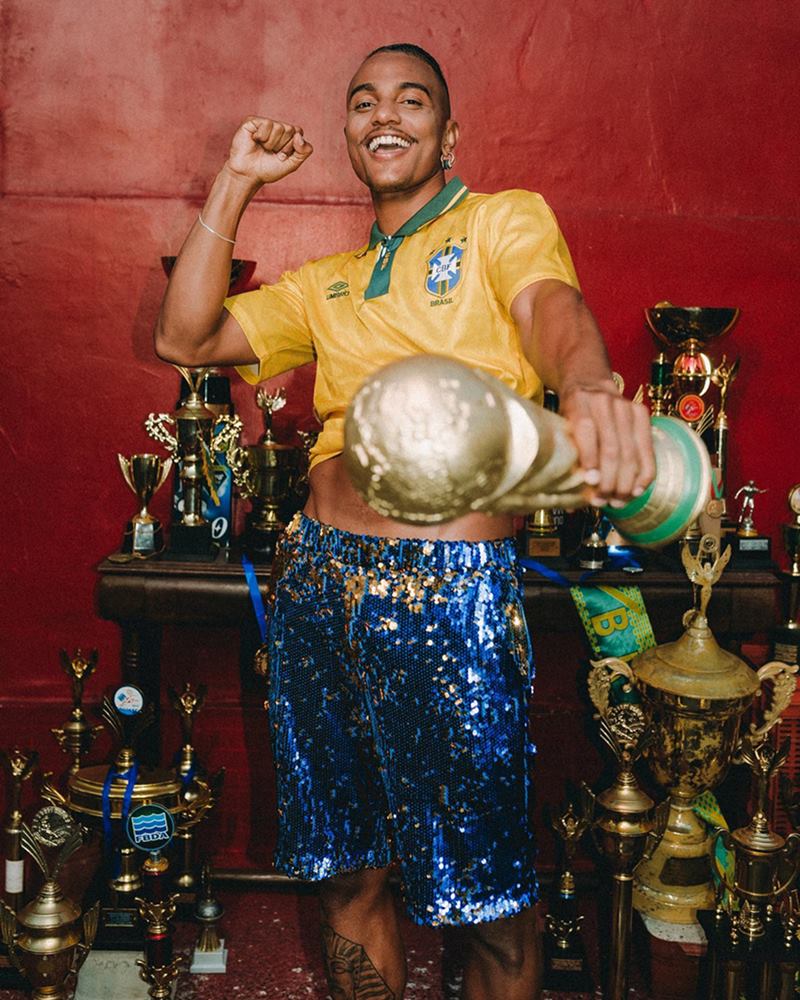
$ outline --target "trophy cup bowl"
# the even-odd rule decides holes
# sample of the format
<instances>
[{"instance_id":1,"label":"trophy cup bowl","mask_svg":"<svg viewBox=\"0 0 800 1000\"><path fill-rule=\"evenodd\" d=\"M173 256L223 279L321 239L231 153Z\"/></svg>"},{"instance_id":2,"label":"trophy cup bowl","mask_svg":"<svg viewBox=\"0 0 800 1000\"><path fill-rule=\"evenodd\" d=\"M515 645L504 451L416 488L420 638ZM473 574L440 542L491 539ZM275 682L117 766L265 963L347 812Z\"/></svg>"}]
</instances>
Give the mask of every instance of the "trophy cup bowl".
<instances>
[{"instance_id":1,"label":"trophy cup bowl","mask_svg":"<svg viewBox=\"0 0 800 1000\"><path fill-rule=\"evenodd\" d=\"M245 287L251 278L256 268L257 261L233 258L231 264L228 293L233 294ZM161 256L162 267L165 274L169 276L177 259L175 255Z\"/></svg>"},{"instance_id":2,"label":"trophy cup bowl","mask_svg":"<svg viewBox=\"0 0 800 1000\"><path fill-rule=\"evenodd\" d=\"M646 323L659 341L667 346L683 350L692 342L694 347L707 347L711 342L727 333L736 323L740 312L739 308L693 307L678 307L664 303L644 310Z\"/></svg>"},{"instance_id":3,"label":"trophy cup bowl","mask_svg":"<svg viewBox=\"0 0 800 1000\"><path fill-rule=\"evenodd\" d=\"M147 505L166 479L172 466L172 459L148 453L131 455L129 459L118 453L118 460L125 481L138 498L140 509L126 525L121 551L134 557L146 558L161 552L163 547L162 527L158 519L151 515L147 509Z\"/></svg>"},{"instance_id":4,"label":"trophy cup bowl","mask_svg":"<svg viewBox=\"0 0 800 1000\"><path fill-rule=\"evenodd\" d=\"M283 509L293 490L300 466L298 448L268 439L258 444L233 449L229 456L234 479L243 496L251 500L253 509L246 516L246 548L251 557L269 561L273 556L277 539L285 526Z\"/></svg>"}]
</instances>

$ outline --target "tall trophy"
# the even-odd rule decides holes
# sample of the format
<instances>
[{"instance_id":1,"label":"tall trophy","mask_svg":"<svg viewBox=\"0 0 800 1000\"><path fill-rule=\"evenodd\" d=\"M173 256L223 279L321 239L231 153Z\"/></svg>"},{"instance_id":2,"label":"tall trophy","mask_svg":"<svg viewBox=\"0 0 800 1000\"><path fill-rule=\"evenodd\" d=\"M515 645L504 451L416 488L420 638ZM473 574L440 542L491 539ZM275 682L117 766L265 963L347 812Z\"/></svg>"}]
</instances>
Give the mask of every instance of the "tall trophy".
<instances>
[{"instance_id":1,"label":"tall trophy","mask_svg":"<svg viewBox=\"0 0 800 1000\"><path fill-rule=\"evenodd\" d=\"M213 542L211 524L202 514L203 488L213 489L212 465L217 452L229 450L241 430L241 422L238 417L227 415L217 417L202 400L199 389L209 369L205 368L194 369L176 366L190 387L190 394L174 414L150 414L145 422L145 428L150 435L168 448L179 465L184 507L181 518L171 524L167 558L181 559L192 558L209 559L216 555L217 545Z\"/></svg>"},{"instance_id":2,"label":"tall trophy","mask_svg":"<svg viewBox=\"0 0 800 1000\"><path fill-rule=\"evenodd\" d=\"M69 720L59 727L50 729L61 749L73 758L68 772L73 775L80 769L83 756L90 750L97 736L102 730L102 725L92 725L87 719L82 706L84 684L95 671L99 655L95 648L87 653L78 648L72 655L62 648L60 655L62 668L71 681L72 691L72 710Z\"/></svg>"},{"instance_id":3,"label":"tall trophy","mask_svg":"<svg viewBox=\"0 0 800 1000\"><path fill-rule=\"evenodd\" d=\"M627 703L611 706L607 700L601 709L600 736L613 752L618 764L618 770L612 786L595 796L584 784L584 814L591 823L593 837L611 875L611 929L604 995L611 1000L626 1000L628 993L628 974L632 936L632 891L634 874L643 861L650 856L663 833L667 818L665 803L658 804L641 788L634 771L635 762L652 736L640 705Z\"/></svg>"},{"instance_id":4,"label":"tall trophy","mask_svg":"<svg viewBox=\"0 0 800 1000\"><path fill-rule=\"evenodd\" d=\"M271 561L278 537L285 527L285 507L292 494L300 467L300 453L297 448L276 441L273 431L273 416L287 404L283 388L269 394L261 388L256 395L256 401L263 414L264 432L257 445L244 446L234 445L229 452L229 460L235 481L243 497L251 500L252 508L246 518L245 548L254 561Z\"/></svg>"},{"instance_id":5,"label":"tall trophy","mask_svg":"<svg viewBox=\"0 0 800 1000\"><path fill-rule=\"evenodd\" d=\"M38 759L38 752L15 747L7 751L0 751L0 761L4 766L9 780L7 798L7 810L4 823L5 893L13 908L18 908L22 902L24 887L24 861L21 848L23 827L21 805L22 785L32 775Z\"/></svg>"},{"instance_id":6,"label":"tall trophy","mask_svg":"<svg viewBox=\"0 0 800 1000\"><path fill-rule=\"evenodd\" d=\"M98 904L81 915L80 907L64 896L58 881L58 876L67 859L82 846L82 837L76 824L68 822L55 840L46 835L35 833L23 823L22 830L22 845L44 875L44 883L35 897L18 913L5 904L0 904L0 933L13 961L32 986L33 1000L68 1000L68 980L77 975L93 943L98 921ZM53 863L49 863L44 852L45 847L58 847L58 853Z\"/></svg>"},{"instance_id":7,"label":"tall trophy","mask_svg":"<svg viewBox=\"0 0 800 1000\"><path fill-rule=\"evenodd\" d=\"M125 529L120 552L132 558L149 558L162 552L164 547L162 527L160 521L148 511L147 506L154 495L161 487L166 479L172 466L172 459L166 459L151 453L133 454L129 459L118 453L119 465L126 482L138 499L139 509L128 522Z\"/></svg>"},{"instance_id":8,"label":"tall trophy","mask_svg":"<svg viewBox=\"0 0 800 1000\"><path fill-rule=\"evenodd\" d=\"M562 846L562 867L548 905L548 911L545 918L543 987L550 990L592 991L593 985L581 932L583 915L578 912L576 880L572 871L574 859L580 841L591 825L590 819L579 814L570 802L566 811L551 821L551 825Z\"/></svg>"},{"instance_id":9,"label":"tall trophy","mask_svg":"<svg viewBox=\"0 0 800 1000\"><path fill-rule=\"evenodd\" d=\"M793 832L785 839L772 829L768 817L768 790L770 782L787 760L790 740L786 739L780 749L764 736L744 739L734 762L747 764L753 773L756 785L755 807L749 824L731 833L722 829L716 834L733 856L733 876L719 868L719 875L725 888L739 904L738 912L730 914L729 924L746 945L746 995L771 1000L780 974L780 960L775 919L784 897L794 882L800 868L800 833ZM793 918L791 911L787 915L787 922L791 922Z\"/></svg>"},{"instance_id":10,"label":"tall trophy","mask_svg":"<svg viewBox=\"0 0 800 1000\"><path fill-rule=\"evenodd\" d=\"M788 505L794 519L782 526L783 539L789 562L788 569L781 570L782 586L782 622L772 633L774 659L789 663L800 663L800 622L798 622L798 612L800 608L800 482L788 491Z\"/></svg>"},{"instance_id":11,"label":"tall trophy","mask_svg":"<svg viewBox=\"0 0 800 1000\"><path fill-rule=\"evenodd\" d=\"M739 371L739 359L729 365L724 354L718 365L707 353L713 342L725 336L737 322L741 311L737 308L677 307L668 302L662 302L644 311L646 324L662 346L667 348L673 356L671 362L663 353L653 362L651 383L649 387L654 414L664 412L681 418L701 435L713 427L713 444L708 447L715 459L715 476L721 515L725 516L729 427L727 407L728 392ZM709 391L712 385L720 391L716 418Z\"/></svg>"},{"instance_id":12,"label":"tall trophy","mask_svg":"<svg viewBox=\"0 0 800 1000\"><path fill-rule=\"evenodd\" d=\"M724 778L739 743L741 720L765 682L772 683L772 699L763 712L762 724L750 723L749 739L760 739L776 725L795 694L797 668L773 660L754 672L744 661L719 647L708 625L706 613L711 594L728 561L730 548L720 557L718 540L704 535L697 555L684 546L681 553L684 568L698 595L696 606L683 616L684 634L676 641L641 651L629 664L615 657L594 662L590 679L591 698L602 714L602 700L597 693L606 690L611 678L623 675L638 692L654 736L643 753L657 782L670 794L670 813L666 831L653 856L638 867L633 904L643 914L675 924L695 923L697 910L714 910L715 900L711 868L712 840L707 828L693 811L693 800L703 792L714 788Z\"/></svg>"}]
</instances>

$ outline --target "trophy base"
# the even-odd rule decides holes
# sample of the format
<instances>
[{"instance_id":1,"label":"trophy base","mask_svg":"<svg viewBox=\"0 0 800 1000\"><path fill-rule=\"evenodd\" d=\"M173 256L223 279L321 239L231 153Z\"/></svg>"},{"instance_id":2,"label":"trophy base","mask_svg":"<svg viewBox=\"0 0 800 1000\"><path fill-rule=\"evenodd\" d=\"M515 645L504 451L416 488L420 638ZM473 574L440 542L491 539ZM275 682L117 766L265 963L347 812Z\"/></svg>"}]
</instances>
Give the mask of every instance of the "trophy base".
<instances>
[{"instance_id":1,"label":"trophy base","mask_svg":"<svg viewBox=\"0 0 800 1000\"><path fill-rule=\"evenodd\" d=\"M772 568L771 549L771 538L764 536L743 537L736 535L732 535L729 540L732 547L732 565L741 568Z\"/></svg>"},{"instance_id":2,"label":"trophy base","mask_svg":"<svg viewBox=\"0 0 800 1000\"><path fill-rule=\"evenodd\" d=\"M28 982L11 962L7 948L1 941L0 944L0 989L5 990L13 990L26 991L30 988Z\"/></svg>"},{"instance_id":3,"label":"trophy base","mask_svg":"<svg viewBox=\"0 0 800 1000\"><path fill-rule=\"evenodd\" d=\"M138 908L129 908L121 906L101 906L99 923L92 951L142 951L143 933Z\"/></svg>"},{"instance_id":4,"label":"trophy base","mask_svg":"<svg viewBox=\"0 0 800 1000\"><path fill-rule=\"evenodd\" d=\"M244 548L254 563L269 563L273 560L278 540L285 526L282 522L276 522L267 527L258 524L248 516L246 520L246 529L244 539Z\"/></svg>"},{"instance_id":5,"label":"trophy base","mask_svg":"<svg viewBox=\"0 0 800 1000\"><path fill-rule=\"evenodd\" d=\"M206 523L198 525L187 525L179 522L171 525L168 547L163 555L164 559L173 561L214 560L220 547L212 540L212 529L210 523Z\"/></svg>"},{"instance_id":6,"label":"trophy base","mask_svg":"<svg viewBox=\"0 0 800 1000\"><path fill-rule=\"evenodd\" d=\"M589 968L582 940L578 939L570 944L568 949L559 948L551 936L544 934L544 966L542 987L547 990L568 992L591 993L595 987Z\"/></svg>"},{"instance_id":7,"label":"trophy base","mask_svg":"<svg viewBox=\"0 0 800 1000\"><path fill-rule=\"evenodd\" d=\"M524 536L524 552L526 556L537 559L556 560L562 560L562 545L559 534L539 535L527 531Z\"/></svg>"},{"instance_id":8,"label":"trophy base","mask_svg":"<svg viewBox=\"0 0 800 1000\"><path fill-rule=\"evenodd\" d=\"M141 558L149 558L162 552L164 548L163 531L159 521L154 519L150 522L139 522L132 520L127 523L119 552Z\"/></svg>"},{"instance_id":9,"label":"trophy base","mask_svg":"<svg viewBox=\"0 0 800 1000\"><path fill-rule=\"evenodd\" d=\"M779 626L772 631L772 659L789 664L795 664L800 663L800 625L792 623Z\"/></svg>"}]
</instances>

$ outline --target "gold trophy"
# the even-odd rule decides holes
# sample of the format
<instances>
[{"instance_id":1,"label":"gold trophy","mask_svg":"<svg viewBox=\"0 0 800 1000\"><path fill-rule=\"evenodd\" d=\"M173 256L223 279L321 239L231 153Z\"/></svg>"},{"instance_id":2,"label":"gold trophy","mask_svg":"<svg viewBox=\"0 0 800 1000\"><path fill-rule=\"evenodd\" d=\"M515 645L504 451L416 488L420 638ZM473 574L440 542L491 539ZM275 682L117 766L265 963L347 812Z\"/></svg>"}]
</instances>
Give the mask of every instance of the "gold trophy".
<instances>
[{"instance_id":1,"label":"gold trophy","mask_svg":"<svg viewBox=\"0 0 800 1000\"><path fill-rule=\"evenodd\" d=\"M755 498L768 490L758 488L754 480L750 480L734 494L735 501L742 497L739 518L733 542L735 549L735 557L738 563L754 565L760 562L771 566L770 560L771 552L771 542L770 538L759 533L754 522Z\"/></svg>"},{"instance_id":2,"label":"gold trophy","mask_svg":"<svg viewBox=\"0 0 800 1000\"><path fill-rule=\"evenodd\" d=\"M120 551L122 555L132 558L149 558L162 552L164 547L162 527L160 521L148 512L147 506L154 495L161 487L166 479L172 466L172 458L163 459L153 453L133 454L129 459L118 453L119 465L126 482L137 497L140 507L139 511L129 520L126 526Z\"/></svg>"},{"instance_id":3,"label":"gold trophy","mask_svg":"<svg viewBox=\"0 0 800 1000\"><path fill-rule=\"evenodd\" d=\"M12 906L16 909L21 905L24 888L24 860L21 852L23 827L21 807L22 785L32 775L38 759L38 752L15 747L7 751L0 751L0 761L4 766L9 778L7 810L4 825L5 885L5 893Z\"/></svg>"},{"instance_id":4,"label":"gold trophy","mask_svg":"<svg viewBox=\"0 0 800 1000\"><path fill-rule=\"evenodd\" d=\"M656 806L653 800L640 786L634 772L634 764L651 737L643 711L639 705L626 703L611 707L606 700L601 709L600 734L620 764L612 787L595 796L584 784L585 801L584 814L591 823L594 839L608 867L612 882L610 947L604 994L611 1000L626 1000L628 993L628 973L632 934L632 891L634 874L642 861L651 855L663 833L667 819L666 802Z\"/></svg>"},{"instance_id":5,"label":"gold trophy","mask_svg":"<svg viewBox=\"0 0 800 1000\"><path fill-rule=\"evenodd\" d=\"M783 541L789 560L789 568L781 571L783 586L782 602L783 606L782 623L772 632L774 659L789 663L800 663L800 622L798 622L798 612L800 608L800 482L789 489L788 498L789 508L794 517L794 521L782 524Z\"/></svg>"},{"instance_id":6,"label":"gold trophy","mask_svg":"<svg viewBox=\"0 0 800 1000\"><path fill-rule=\"evenodd\" d=\"M245 544L248 554L256 561L271 561L277 540L285 526L284 507L292 492L300 467L298 448L276 442L272 428L274 414L287 405L283 388L271 394L261 389L256 393L256 401L263 414L265 432L256 445L231 447L229 461L235 481L243 497L252 500L252 510L247 514Z\"/></svg>"},{"instance_id":7,"label":"gold trophy","mask_svg":"<svg viewBox=\"0 0 800 1000\"><path fill-rule=\"evenodd\" d=\"M744 661L719 647L708 625L706 611L714 583L718 581L730 555L730 548L720 557L718 540L705 535L695 556L684 546L681 553L684 568L699 594L699 603L684 615L684 634L675 642L663 644L641 652L628 664L614 657L594 662L590 678L590 695L602 714L602 694L613 676L624 675L640 695L654 735L644 754L658 783L669 792L671 806L667 829L652 858L638 868L633 905L642 913L673 923L694 923L697 909L714 909L714 895L711 873L711 836L692 808L693 800L704 791L713 789L724 778L739 741L741 718L752 705L763 682L773 683L771 703L764 710L762 725L750 724L750 739L761 737L775 726L793 698L797 668L773 661L754 672Z\"/></svg>"},{"instance_id":8,"label":"gold trophy","mask_svg":"<svg viewBox=\"0 0 800 1000\"><path fill-rule=\"evenodd\" d=\"M39 867L46 880L35 897L17 915L7 904L0 904L0 931L13 962L31 984L33 1000L67 1000L67 982L78 973L93 944L98 920L98 904L81 916L80 908L64 896L57 880L61 869L69 857L83 845L79 828L73 823L62 828L63 836L55 842L60 849L53 864L48 864L42 846L54 846L51 838L39 841L26 825L22 825L21 841L24 849Z\"/></svg>"},{"instance_id":9,"label":"gold trophy","mask_svg":"<svg viewBox=\"0 0 800 1000\"><path fill-rule=\"evenodd\" d=\"M755 738L744 738L734 762L748 764L755 778L757 791L753 815L749 824L731 833L721 829L716 835L733 854L734 870L732 879L724 869L718 869L724 888L740 903L738 913L731 913L730 926L735 928L735 936L744 940L751 955L747 994L767 998L773 997L775 981L780 972L769 940L764 940L764 947L757 947L761 940L773 936L771 925L778 908L800 870L800 834L793 832L785 839L771 829L767 813L768 785L788 758L790 739L786 739L781 747L777 748L761 734ZM786 924L796 921L790 909Z\"/></svg>"},{"instance_id":10,"label":"gold trophy","mask_svg":"<svg viewBox=\"0 0 800 1000\"><path fill-rule=\"evenodd\" d=\"M166 446L179 464L183 499L183 512L180 520L171 525L167 556L173 558L213 558L218 548L213 542L211 526L202 513L203 487L213 489L212 468L216 454L230 449L241 430L241 420L232 414L218 416L206 406L198 392L209 368L192 369L181 366L175 366L190 386L190 394L174 414L150 414L144 424L149 435Z\"/></svg>"},{"instance_id":11,"label":"gold trophy","mask_svg":"<svg viewBox=\"0 0 800 1000\"><path fill-rule=\"evenodd\" d=\"M217 925L224 913L224 909L213 893L211 866L207 860L202 866L201 881L201 891L197 901L194 913L195 918L202 928L193 954L192 963L189 970L191 974L225 973L228 953L225 947L225 938L220 938Z\"/></svg>"},{"instance_id":12,"label":"gold trophy","mask_svg":"<svg viewBox=\"0 0 800 1000\"><path fill-rule=\"evenodd\" d=\"M90 750L97 736L103 729L102 724L93 726L88 722L82 707L83 691L86 680L94 673L98 659L97 649L91 650L88 654L78 649L71 655L62 648L60 655L62 668L71 681L73 706L70 719L59 728L51 728L51 732L56 739L61 749L73 758L68 773L73 774L80 770L82 757Z\"/></svg>"},{"instance_id":13,"label":"gold trophy","mask_svg":"<svg viewBox=\"0 0 800 1000\"><path fill-rule=\"evenodd\" d=\"M580 929L584 916L578 913L576 881L572 871L574 859L580 840L592 824L587 817L579 815L570 802L567 810L550 823L562 846L562 867L545 918L543 988L550 990L562 990L587 992L592 990L593 984Z\"/></svg>"}]
</instances>

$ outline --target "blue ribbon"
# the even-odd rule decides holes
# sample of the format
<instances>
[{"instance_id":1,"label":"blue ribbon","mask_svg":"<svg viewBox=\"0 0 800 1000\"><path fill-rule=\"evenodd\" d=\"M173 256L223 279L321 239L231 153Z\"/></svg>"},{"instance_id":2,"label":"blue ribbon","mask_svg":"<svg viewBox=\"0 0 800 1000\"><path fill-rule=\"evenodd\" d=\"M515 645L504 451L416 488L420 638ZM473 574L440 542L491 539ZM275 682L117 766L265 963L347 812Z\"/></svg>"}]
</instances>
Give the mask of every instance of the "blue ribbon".
<instances>
[{"instance_id":1,"label":"blue ribbon","mask_svg":"<svg viewBox=\"0 0 800 1000\"><path fill-rule=\"evenodd\" d=\"M264 604L253 564L249 557L243 553L241 561L248 586L252 605L257 622L262 644L266 639L266 616Z\"/></svg>"},{"instance_id":2,"label":"blue ribbon","mask_svg":"<svg viewBox=\"0 0 800 1000\"><path fill-rule=\"evenodd\" d=\"M105 778L102 794L102 812L105 850L110 852L112 845L111 805L110 796L112 783L117 778L127 778L126 788L124 793L121 811L121 822L124 830L130 810L133 792L138 774L138 763L134 762L131 767L124 771L116 771L112 764ZM118 870L113 873L118 874Z\"/></svg>"}]
</instances>

